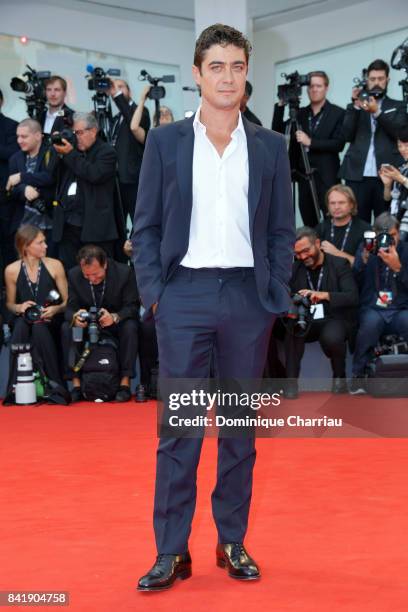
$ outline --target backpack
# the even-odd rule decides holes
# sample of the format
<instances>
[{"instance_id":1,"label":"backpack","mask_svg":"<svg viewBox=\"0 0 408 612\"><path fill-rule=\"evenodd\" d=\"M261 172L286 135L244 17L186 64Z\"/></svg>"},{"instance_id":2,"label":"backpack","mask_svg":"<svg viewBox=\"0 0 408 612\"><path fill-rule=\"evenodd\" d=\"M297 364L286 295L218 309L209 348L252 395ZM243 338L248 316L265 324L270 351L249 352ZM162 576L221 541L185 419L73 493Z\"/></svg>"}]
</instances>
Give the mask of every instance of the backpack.
<instances>
[{"instance_id":1,"label":"backpack","mask_svg":"<svg viewBox=\"0 0 408 612\"><path fill-rule=\"evenodd\" d=\"M118 353L116 345L113 341L105 339L100 341L93 346L89 355L81 369L81 391L84 398L89 401L101 400L105 402L113 400L118 390L120 381Z\"/></svg>"}]
</instances>

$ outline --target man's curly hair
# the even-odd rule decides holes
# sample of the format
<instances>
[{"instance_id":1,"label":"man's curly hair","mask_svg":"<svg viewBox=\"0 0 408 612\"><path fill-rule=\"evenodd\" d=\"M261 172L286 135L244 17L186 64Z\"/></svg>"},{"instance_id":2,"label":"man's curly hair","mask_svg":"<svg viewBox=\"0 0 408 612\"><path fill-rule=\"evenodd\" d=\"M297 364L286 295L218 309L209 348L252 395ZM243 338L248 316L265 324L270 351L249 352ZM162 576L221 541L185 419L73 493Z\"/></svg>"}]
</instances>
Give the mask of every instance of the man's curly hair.
<instances>
[{"instance_id":1,"label":"man's curly hair","mask_svg":"<svg viewBox=\"0 0 408 612\"><path fill-rule=\"evenodd\" d=\"M247 63L252 50L252 46L248 39L239 31L232 27L224 24L217 23L208 27L201 33L196 42L194 57L194 65L198 67L201 72L201 66L207 50L214 45L220 45L222 46L233 45L244 50Z\"/></svg>"}]
</instances>

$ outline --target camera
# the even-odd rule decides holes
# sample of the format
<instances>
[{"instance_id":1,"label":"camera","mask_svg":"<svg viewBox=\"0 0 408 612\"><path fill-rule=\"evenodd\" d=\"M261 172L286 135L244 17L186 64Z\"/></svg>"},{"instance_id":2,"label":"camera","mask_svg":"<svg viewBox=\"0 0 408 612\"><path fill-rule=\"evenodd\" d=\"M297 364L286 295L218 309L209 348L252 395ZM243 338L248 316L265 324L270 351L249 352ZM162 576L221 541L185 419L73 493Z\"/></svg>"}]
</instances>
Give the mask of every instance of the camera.
<instances>
[{"instance_id":1,"label":"camera","mask_svg":"<svg viewBox=\"0 0 408 612\"><path fill-rule=\"evenodd\" d=\"M152 85L147 97L152 100L159 100L165 97L166 91L164 87L157 84L161 81L165 83L171 83L175 82L175 75L165 75L161 77L155 78L150 75L146 70L141 70L139 80L148 80Z\"/></svg>"},{"instance_id":2,"label":"camera","mask_svg":"<svg viewBox=\"0 0 408 612\"><path fill-rule=\"evenodd\" d=\"M378 234L371 230L369 230L364 232L363 237L363 242L365 250L376 255L380 249L388 251L390 246L394 245L395 241L393 237L388 233L384 231Z\"/></svg>"},{"instance_id":3,"label":"camera","mask_svg":"<svg viewBox=\"0 0 408 612\"><path fill-rule=\"evenodd\" d=\"M293 333L305 334L309 325L313 321L313 316L311 310L312 305L310 300L307 296L303 296L296 292L292 297L292 304L287 313L286 314L286 318L290 319L294 322Z\"/></svg>"},{"instance_id":4,"label":"camera","mask_svg":"<svg viewBox=\"0 0 408 612\"><path fill-rule=\"evenodd\" d=\"M34 200L28 202L28 206L32 208L41 214L45 214L47 209L47 204L45 200L41 197L39 197Z\"/></svg>"},{"instance_id":5,"label":"camera","mask_svg":"<svg viewBox=\"0 0 408 612\"><path fill-rule=\"evenodd\" d=\"M94 306L89 308L89 311L81 312L78 315L78 319L82 322L88 322L88 328L89 342L92 344L97 344L99 340L99 325L98 323L101 316L102 315L101 310ZM74 338L75 341L78 341L77 338Z\"/></svg>"},{"instance_id":6,"label":"camera","mask_svg":"<svg viewBox=\"0 0 408 612\"><path fill-rule=\"evenodd\" d=\"M374 349L374 353L377 358L381 355L398 354L408 354L408 344L403 337L395 335L388 335L383 338L382 343L377 345Z\"/></svg>"},{"instance_id":7,"label":"camera","mask_svg":"<svg viewBox=\"0 0 408 612\"><path fill-rule=\"evenodd\" d=\"M49 306L59 304L61 297L57 290L51 290L47 296L43 306L36 304L27 308L23 314L23 318L27 323L34 324L41 321L44 309Z\"/></svg>"},{"instance_id":8,"label":"camera","mask_svg":"<svg viewBox=\"0 0 408 612\"><path fill-rule=\"evenodd\" d=\"M41 115L45 110L46 102L46 82L51 76L51 71L45 71L37 72L27 64L28 70L22 74L12 78L10 85L11 89L14 91L25 94L25 103L26 101L28 115L32 118L39 119Z\"/></svg>"},{"instance_id":9,"label":"camera","mask_svg":"<svg viewBox=\"0 0 408 612\"><path fill-rule=\"evenodd\" d=\"M297 107L300 103L300 99L302 92L302 86L310 86L311 79L309 74L301 75L296 71L290 74L282 73L281 76L285 78L288 82L282 85L278 85L278 98L283 101L284 104L296 105Z\"/></svg>"},{"instance_id":10,"label":"camera","mask_svg":"<svg viewBox=\"0 0 408 612\"><path fill-rule=\"evenodd\" d=\"M92 91L96 91L97 93L108 94L108 91L112 85L110 77L113 76L119 77L121 73L120 69L111 68L106 71L100 67L94 67L91 65L87 65L87 70L89 74L85 77L88 79L88 89Z\"/></svg>"},{"instance_id":11,"label":"camera","mask_svg":"<svg viewBox=\"0 0 408 612\"><path fill-rule=\"evenodd\" d=\"M392 68L399 70L404 69L402 70L408 71L408 38L406 38L401 45L398 46L393 52L391 59L391 64Z\"/></svg>"},{"instance_id":12,"label":"camera","mask_svg":"<svg viewBox=\"0 0 408 612\"><path fill-rule=\"evenodd\" d=\"M361 90L357 98L361 101L367 101L371 97L378 99L384 96L386 92L382 88L377 86L370 90L368 88L368 80L367 82L368 74L368 70L363 68L361 78L356 76L353 80L355 87L357 87Z\"/></svg>"},{"instance_id":13,"label":"camera","mask_svg":"<svg viewBox=\"0 0 408 612\"><path fill-rule=\"evenodd\" d=\"M52 133L50 136L50 140L52 144L61 145L63 144L62 139L67 140L71 145L75 146L76 142L76 138L74 133L72 129L67 127L58 132Z\"/></svg>"}]
</instances>

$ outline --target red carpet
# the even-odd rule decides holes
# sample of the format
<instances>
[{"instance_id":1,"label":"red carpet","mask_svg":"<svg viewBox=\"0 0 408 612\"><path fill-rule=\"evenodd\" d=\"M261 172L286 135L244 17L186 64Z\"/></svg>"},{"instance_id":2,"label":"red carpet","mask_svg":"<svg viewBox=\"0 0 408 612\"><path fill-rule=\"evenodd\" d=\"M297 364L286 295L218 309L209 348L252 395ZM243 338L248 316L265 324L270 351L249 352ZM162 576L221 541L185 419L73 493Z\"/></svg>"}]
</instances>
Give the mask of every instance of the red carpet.
<instances>
[{"instance_id":1,"label":"red carpet","mask_svg":"<svg viewBox=\"0 0 408 612\"><path fill-rule=\"evenodd\" d=\"M138 577L150 567L156 554L151 524L156 444L154 404L131 405L85 404L68 407L0 407L1 454L0 561L0 590L70 591L70 611L112 612L140 610L249 611L269 610L284 611L406 611L408 607L407 577L408 573L408 445L404 439L259 439L250 529L245 543L262 568L262 581L244 584L233 581L213 563L216 535L211 516L210 496L215 474L215 439L205 440L199 475L198 505L190 545L193 561L193 577L162 593L137 593L134 588Z\"/></svg>"}]
</instances>

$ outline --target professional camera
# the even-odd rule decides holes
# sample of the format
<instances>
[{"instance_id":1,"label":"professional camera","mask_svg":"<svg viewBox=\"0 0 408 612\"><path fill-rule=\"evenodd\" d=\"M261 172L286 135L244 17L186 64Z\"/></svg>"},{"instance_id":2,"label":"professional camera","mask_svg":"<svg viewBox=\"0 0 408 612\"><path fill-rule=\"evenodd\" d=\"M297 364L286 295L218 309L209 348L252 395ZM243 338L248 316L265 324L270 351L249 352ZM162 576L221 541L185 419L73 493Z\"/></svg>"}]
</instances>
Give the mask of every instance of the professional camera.
<instances>
[{"instance_id":1,"label":"professional camera","mask_svg":"<svg viewBox=\"0 0 408 612\"><path fill-rule=\"evenodd\" d=\"M43 314L44 309L49 306L58 304L61 300L60 294L55 290L51 290L47 296L43 306L36 304L27 308L23 314L23 317L26 322L32 324L36 323L40 321Z\"/></svg>"},{"instance_id":2,"label":"professional camera","mask_svg":"<svg viewBox=\"0 0 408 612\"><path fill-rule=\"evenodd\" d=\"M400 354L408 354L408 343L403 337L396 335L387 335L382 339L382 343L377 345L374 349L374 353L377 358L381 355Z\"/></svg>"},{"instance_id":3,"label":"professional camera","mask_svg":"<svg viewBox=\"0 0 408 612\"><path fill-rule=\"evenodd\" d=\"M88 79L88 89L100 93L106 94L110 88L112 84L110 77L112 76L119 77L121 73L120 69L111 68L106 71L100 67L94 67L91 65L87 65L87 70L89 74L85 77Z\"/></svg>"},{"instance_id":4,"label":"professional camera","mask_svg":"<svg viewBox=\"0 0 408 612\"><path fill-rule=\"evenodd\" d=\"M28 70L21 75L11 78L10 86L13 91L19 92L25 94L25 100L27 107L27 112L30 117L38 120L45 110L46 104L46 97L45 86L46 82L51 76L51 71L45 71L37 72L27 64Z\"/></svg>"},{"instance_id":5,"label":"professional camera","mask_svg":"<svg viewBox=\"0 0 408 612\"><path fill-rule=\"evenodd\" d=\"M45 214L47 209L47 204L45 200L40 196L34 200L27 202L28 206L34 209L39 213L41 214Z\"/></svg>"},{"instance_id":6,"label":"professional camera","mask_svg":"<svg viewBox=\"0 0 408 612\"><path fill-rule=\"evenodd\" d=\"M100 309L94 306L89 308L89 311L82 312L78 314L78 319L82 322L88 322L88 328L89 342L92 344L97 344L99 340L99 320L102 314ZM77 341L76 337L74 341Z\"/></svg>"},{"instance_id":7,"label":"professional camera","mask_svg":"<svg viewBox=\"0 0 408 612\"><path fill-rule=\"evenodd\" d=\"M399 70L404 69L402 70L408 71L408 38L406 38L401 45L398 46L393 52L391 59L391 64L392 68Z\"/></svg>"},{"instance_id":8,"label":"professional camera","mask_svg":"<svg viewBox=\"0 0 408 612\"><path fill-rule=\"evenodd\" d=\"M298 293L295 293L292 297L292 304L287 313L286 314L286 318L290 319L294 322L293 329L293 334L305 334L309 326L313 319L311 308L312 304L309 298Z\"/></svg>"},{"instance_id":9,"label":"professional camera","mask_svg":"<svg viewBox=\"0 0 408 612\"><path fill-rule=\"evenodd\" d=\"M52 144L61 145L63 144L62 139L67 140L71 145L75 146L76 142L76 138L74 133L72 129L66 127L59 132L55 132L50 135L50 140Z\"/></svg>"},{"instance_id":10,"label":"professional camera","mask_svg":"<svg viewBox=\"0 0 408 612\"><path fill-rule=\"evenodd\" d=\"M355 83L355 87L357 87L361 90L357 98L362 101L367 101L371 97L378 99L384 96L386 92L380 87L375 87L369 91L367 79L368 75L368 70L363 68L361 78L357 77L354 78L353 81Z\"/></svg>"},{"instance_id":11,"label":"professional camera","mask_svg":"<svg viewBox=\"0 0 408 612\"><path fill-rule=\"evenodd\" d=\"M284 104L294 105L298 106L300 103L300 99L302 92L302 86L309 86L311 79L309 74L301 75L296 71L290 74L282 73L280 74L289 82L282 85L278 85L278 98L283 101Z\"/></svg>"},{"instance_id":12,"label":"professional camera","mask_svg":"<svg viewBox=\"0 0 408 612\"><path fill-rule=\"evenodd\" d=\"M385 231L378 234L371 230L369 230L364 232L363 237L364 248L369 252L373 253L374 255L378 254L379 249L382 249L388 251L390 246L395 245L395 240L390 234Z\"/></svg>"},{"instance_id":13,"label":"professional camera","mask_svg":"<svg viewBox=\"0 0 408 612\"><path fill-rule=\"evenodd\" d=\"M141 70L139 80L148 80L152 85L147 97L152 100L159 100L165 97L166 91L164 87L157 84L161 81L165 83L171 83L175 82L175 75L165 75L161 77L155 78L150 75L146 70Z\"/></svg>"}]
</instances>

